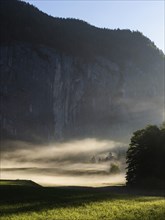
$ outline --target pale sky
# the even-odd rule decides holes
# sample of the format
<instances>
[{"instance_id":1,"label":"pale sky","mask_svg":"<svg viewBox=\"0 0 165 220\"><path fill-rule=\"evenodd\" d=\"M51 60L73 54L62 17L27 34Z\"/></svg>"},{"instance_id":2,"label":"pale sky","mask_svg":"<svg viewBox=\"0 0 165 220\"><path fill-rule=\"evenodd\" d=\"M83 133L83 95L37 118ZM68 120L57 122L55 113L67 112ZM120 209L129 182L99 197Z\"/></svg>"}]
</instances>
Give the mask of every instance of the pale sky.
<instances>
[{"instance_id":1,"label":"pale sky","mask_svg":"<svg viewBox=\"0 0 165 220\"><path fill-rule=\"evenodd\" d=\"M71 18L75 18L83 20L95 26L99 27L103 27L111 29L118 29L116 28L125 29L138 30L153 41L159 49L165 51L164 36L165 38L165 27L164 29L165 22L164 20L165 16L165 0L115 0L107 0L103 1L99 0L71 0L73 1L67 0L23 0L35 6L44 12L55 17Z\"/></svg>"}]
</instances>

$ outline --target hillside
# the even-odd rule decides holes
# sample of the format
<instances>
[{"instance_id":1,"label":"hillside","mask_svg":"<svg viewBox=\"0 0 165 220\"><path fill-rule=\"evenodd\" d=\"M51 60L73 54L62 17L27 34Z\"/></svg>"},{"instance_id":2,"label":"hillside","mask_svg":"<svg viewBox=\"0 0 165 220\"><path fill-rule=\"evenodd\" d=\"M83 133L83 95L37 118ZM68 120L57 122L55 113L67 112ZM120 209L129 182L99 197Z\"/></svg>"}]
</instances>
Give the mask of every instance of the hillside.
<instances>
[{"instance_id":1,"label":"hillside","mask_svg":"<svg viewBox=\"0 0 165 220\"><path fill-rule=\"evenodd\" d=\"M27 140L43 142L48 142L56 140L75 139L91 137L108 139L127 140L132 131L143 126L148 123L154 124L161 123L164 101L163 78L164 80L164 55L153 43L140 32L133 32L129 30L118 30L100 29L80 20L56 18L47 15L31 5L17 0L9 0L7 1L1 1L0 20L1 30L1 83L0 87L2 108L1 109L2 139L9 140L7 139Z\"/></svg>"},{"instance_id":2,"label":"hillside","mask_svg":"<svg viewBox=\"0 0 165 220\"><path fill-rule=\"evenodd\" d=\"M1 42L11 42L15 41L28 42L35 44L42 44L54 48L60 52L64 52L70 55L80 56L88 60L89 59L100 55L105 56L114 61L118 60L118 63L122 64L129 59L138 64L146 66L151 59L155 62L157 60L162 56L162 52L158 50L154 44L149 39L145 37L139 31L133 32L129 30L116 30L102 29L92 26L84 21L73 19L54 18L40 11L33 6L27 3L15 0L1 1L1 32L3 33L1 36ZM141 54L147 58L142 60Z\"/></svg>"},{"instance_id":3,"label":"hillside","mask_svg":"<svg viewBox=\"0 0 165 220\"><path fill-rule=\"evenodd\" d=\"M23 187L40 187L42 186L30 180L20 180L22 179L14 180L1 179L0 182L0 188L1 186L3 190L4 186L6 189L6 187L10 187L14 186L15 187L20 187L18 186Z\"/></svg>"}]
</instances>

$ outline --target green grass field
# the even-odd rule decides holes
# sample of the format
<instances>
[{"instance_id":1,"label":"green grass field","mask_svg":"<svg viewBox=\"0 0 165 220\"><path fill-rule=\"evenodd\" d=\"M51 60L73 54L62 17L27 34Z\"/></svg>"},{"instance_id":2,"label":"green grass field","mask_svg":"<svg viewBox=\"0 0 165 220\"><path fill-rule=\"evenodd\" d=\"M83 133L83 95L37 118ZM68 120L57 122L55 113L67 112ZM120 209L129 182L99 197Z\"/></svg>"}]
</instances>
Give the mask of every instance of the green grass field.
<instances>
[{"instance_id":1,"label":"green grass field","mask_svg":"<svg viewBox=\"0 0 165 220\"><path fill-rule=\"evenodd\" d=\"M165 201L164 192L161 191L157 192L150 192L129 189L123 186L94 188L88 187L26 187L12 186L10 185L3 186L0 187L1 193L1 200L0 204L1 220L77 220L105 220L103 219L112 220L165 220Z\"/></svg>"},{"instance_id":2,"label":"green grass field","mask_svg":"<svg viewBox=\"0 0 165 220\"><path fill-rule=\"evenodd\" d=\"M0 180L0 186L24 186L22 187L27 186L33 187L40 186L38 184L30 180Z\"/></svg>"}]
</instances>

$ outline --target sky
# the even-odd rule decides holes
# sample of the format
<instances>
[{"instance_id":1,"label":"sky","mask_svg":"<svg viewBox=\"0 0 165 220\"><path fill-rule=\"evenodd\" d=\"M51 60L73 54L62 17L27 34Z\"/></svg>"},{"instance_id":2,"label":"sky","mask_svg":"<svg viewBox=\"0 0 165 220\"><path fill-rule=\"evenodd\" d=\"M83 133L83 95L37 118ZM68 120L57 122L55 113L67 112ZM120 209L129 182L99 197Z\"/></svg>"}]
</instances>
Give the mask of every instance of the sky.
<instances>
[{"instance_id":1,"label":"sky","mask_svg":"<svg viewBox=\"0 0 165 220\"><path fill-rule=\"evenodd\" d=\"M42 11L54 17L71 18L75 18L83 20L95 26L104 28L115 29L124 29L137 30L141 32L153 41L157 47L165 52L165 46L164 42L165 34L165 0L101 0L83 0L71 0L73 1L67 0L23 0L32 4Z\"/></svg>"}]
</instances>

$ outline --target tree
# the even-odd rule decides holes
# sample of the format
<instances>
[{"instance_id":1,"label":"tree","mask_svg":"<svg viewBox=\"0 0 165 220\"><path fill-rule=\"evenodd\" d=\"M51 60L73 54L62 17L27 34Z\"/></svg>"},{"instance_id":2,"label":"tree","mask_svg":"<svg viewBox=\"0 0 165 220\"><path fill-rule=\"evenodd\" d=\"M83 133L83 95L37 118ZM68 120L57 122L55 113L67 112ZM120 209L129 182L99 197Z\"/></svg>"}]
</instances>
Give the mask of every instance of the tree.
<instances>
[{"instance_id":1,"label":"tree","mask_svg":"<svg viewBox=\"0 0 165 220\"><path fill-rule=\"evenodd\" d=\"M110 174L116 174L120 173L120 169L118 165L113 163L112 162L110 169Z\"/></svg>"},{"instance_id":2,"label":"tree","mask_svg":"<svg viewBox=\"0 0 165 220\"><path fill-rule=\"evenodd\" d=\"M127 152L126 159L127 167L127 171L126 175L127 185L138 186L165 187L165 171L164 173L165 165L165 127L163 124L160 128L154 125L150 125L143 129L139 130L133 133L131 140L130 146Z\"/></svg>"}]
</instances>

